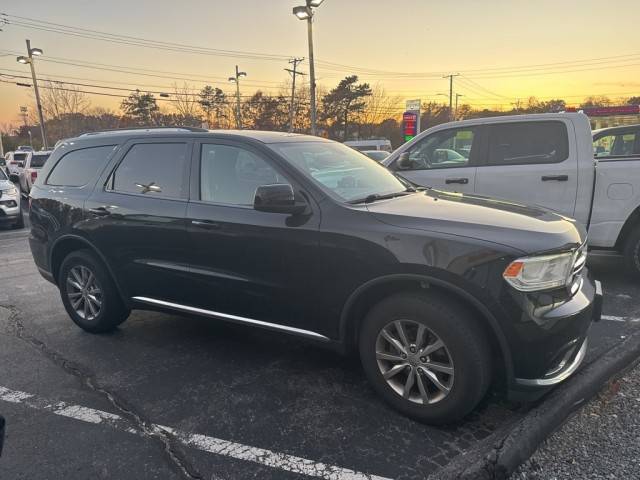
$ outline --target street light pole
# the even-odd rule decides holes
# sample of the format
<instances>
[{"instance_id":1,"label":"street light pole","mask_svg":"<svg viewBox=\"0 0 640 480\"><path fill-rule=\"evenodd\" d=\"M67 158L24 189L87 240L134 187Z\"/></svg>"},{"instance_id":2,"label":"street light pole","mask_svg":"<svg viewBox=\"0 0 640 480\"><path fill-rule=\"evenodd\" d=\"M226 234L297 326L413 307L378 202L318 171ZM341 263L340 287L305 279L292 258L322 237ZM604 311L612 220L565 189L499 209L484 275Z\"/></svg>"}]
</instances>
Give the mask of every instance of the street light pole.
<instances>
[{"instance_id":1,"label":"street light pole","mask_svg":"<svg viewBox=\"0 0 640 480\"><path fill-rule=\"evenodd\" d=\"M39 117L40 127L42 139L43 149L48 149L47 141L46 136L46 131L42 106L40 99L36 75L35 71L33 53L36 52L39 56L43 52L39 49L31 49L30 39L26 39L26 43L28 55L28 62L30 66L32 77L37 109Z\"/></svg>"},{"instance_id":2,"label":"street light pole","mask_svg":"<svg viewBox=\"0 0 640 480\"><path fill-rule=\"evenodd\" d=\"M240 99L239 78L247 76L246 72L240 72L237 64L235 67L235 77L229 77L229 81L232 81L236 83L236 97L237 102L236 107L236 126L238 129L242 129L241 108Z\"/></svg>"},{"instance_id":3,"label":"street light pole","mask_svg":"<svg viewBox=\"0 0 640 480\"><path fill-rule=\"evenodd\" d=\"M310 84L310 97L311 119L311 135L316 135L316 128L317 121L316 117L317 113L316 108L316 92L315 69L314 63L313 40L313 32L312 28L313 18L312 14L307 18L308 34L309 62ZM309 6L308 10L312 10Z\"/></svg>"},{"instance_id":4,"label":"street light pole","mask_svg":"<svg viewBox=\"0 0 640 480\"><path fill-rule=\"evenodd\" d=\"M307 20L307 25L309 56L310 92L310 97L311 110L310 114L311 118L311 135L316 135L317 131L316 93L316 85L313 46L313 20L314 12L313 8L317 8L325 0L306 0L305 5L296 7L293 8L293 14L301 20Z\"/></svg>"},{"instance_id":5,"label":"street light pole","mask_svg":"<svg viewBox=\"0 0 640 480\"><path fill-rule=\"evenodd\" d=\"M465 95L457 93L455 95L455 106L454 115L454 119L457 119L458 101L460 99L458 98Z\"/></svg>"}]
</instances>

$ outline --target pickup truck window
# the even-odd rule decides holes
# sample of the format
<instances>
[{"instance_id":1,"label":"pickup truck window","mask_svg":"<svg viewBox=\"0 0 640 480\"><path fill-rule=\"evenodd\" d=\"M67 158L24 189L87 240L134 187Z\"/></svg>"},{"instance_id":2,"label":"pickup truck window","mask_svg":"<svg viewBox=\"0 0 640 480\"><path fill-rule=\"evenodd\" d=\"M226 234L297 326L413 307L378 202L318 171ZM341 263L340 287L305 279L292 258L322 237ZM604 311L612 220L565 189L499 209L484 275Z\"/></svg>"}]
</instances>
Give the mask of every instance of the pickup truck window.
<instances>
[{"instance_id":1,"label":"pickup truck window","mask_svg":"<svg viewBox=\"0 0 640 480\"><path fill-rule=\"evenodd\" d=\"M475 136L474 128L461 128L459 129L451 129L438 132L419 141L408 150L411 166L408 170L420 170L465 167L469 165L469 160Z\"/></svg>"},{"instance_id":2,"label":"pickup truck window","mask_svg":"<svg viewBox=\"0 0 640 480\"><path fill-rule=\"evenodd\" d=\"M640 155L640 135L636 132L621 132L603 136L594 141L594 154L596 158L619 157L628 157L636 155Z\"/></svg>"},{"instance_id":3,"label":"pickup truck window","mask_svg":"<svg viewBox=\"0 0 640 480\"><path fill-rule=\"evenodd\" d=\"M511 165L559 163L567 159L569 154L568 135L565 123L558 121L542 121L538 122L521 122L505 124L494 124L489 127L489 138L488 165Z\"/></svg>"}]
</instances>

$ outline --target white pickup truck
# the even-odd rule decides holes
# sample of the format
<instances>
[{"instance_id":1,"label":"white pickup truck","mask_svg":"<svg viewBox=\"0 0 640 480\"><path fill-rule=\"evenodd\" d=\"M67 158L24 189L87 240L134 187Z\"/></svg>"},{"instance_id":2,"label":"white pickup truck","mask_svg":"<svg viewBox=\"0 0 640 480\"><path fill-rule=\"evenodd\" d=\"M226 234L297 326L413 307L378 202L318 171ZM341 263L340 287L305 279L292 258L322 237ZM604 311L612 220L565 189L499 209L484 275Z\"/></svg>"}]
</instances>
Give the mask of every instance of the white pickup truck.
<instances>
[{"instance_id":1,"label":"white pickup truck","mask_svg":"<svg viewBox=\"0 0 640 480\"><path fill-rule=\"evenodd\" d=\"M544 206L576 219L589 229L589 248L615 250L626 256L631 270L640 277L640 126L622 127L597 131L593 137L588 118L580 113L550 113L474 119L438 125L423 132L395 151L382 163L414 184L446 190L484 195L529 204Z\"/></svg>"}]
</instances>

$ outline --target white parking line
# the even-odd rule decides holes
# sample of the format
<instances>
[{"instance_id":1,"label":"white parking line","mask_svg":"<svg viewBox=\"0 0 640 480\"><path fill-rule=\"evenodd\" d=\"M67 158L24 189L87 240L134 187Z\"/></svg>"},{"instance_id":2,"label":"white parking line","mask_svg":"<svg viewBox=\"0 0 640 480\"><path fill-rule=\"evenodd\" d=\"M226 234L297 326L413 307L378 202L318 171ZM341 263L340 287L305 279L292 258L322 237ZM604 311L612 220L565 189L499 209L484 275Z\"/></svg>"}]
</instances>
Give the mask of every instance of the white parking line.
<instances>
[{"instance_id":1,"label":"white parking line","mask_svg":"<svg viewBox=\"0 0 640 480\"><path fill-rule=\"evenodd\" d=\"M606 315L602 315L600 319L608 321L625 322L640 322L640 318L627 317L621 316Z\"/></svg>"},{"instance_id":2,"label":"white parking line","mask_svg":"<svg viewBox=\"0 0 640 480\"><path fill-rule=\"evenodd\" d=\"M223 456L255 463L278 469L314 477L330 480L390 480L384 477L376 476L299 457L229 441L204 435L185 432L170 427L154 424L152 428L168 432L184 445L188 447ZM68 404L64 402L52 402L48 400L26 392L14 390L0 386L0 401L24 405L34 409L47 412L91 424L102 424L129 433L141 435L139 430L131 427L128 421L119 415L78 405Z\"/></svg>"}]
</instances>

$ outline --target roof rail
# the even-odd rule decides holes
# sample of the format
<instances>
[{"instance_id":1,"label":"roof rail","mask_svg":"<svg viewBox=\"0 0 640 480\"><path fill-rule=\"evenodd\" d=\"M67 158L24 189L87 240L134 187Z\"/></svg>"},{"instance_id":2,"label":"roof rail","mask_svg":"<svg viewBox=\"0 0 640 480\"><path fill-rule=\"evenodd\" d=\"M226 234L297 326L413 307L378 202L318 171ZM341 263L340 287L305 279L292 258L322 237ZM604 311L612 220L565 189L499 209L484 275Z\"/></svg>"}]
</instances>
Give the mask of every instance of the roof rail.
<instances>
[{"instance_id":1,"label":"roof rail","mask_svg":"<svg viewBox=\"0 0 640 480\"><path fill-rule=\"evenodd\" d=\"M154 131L173 130L177 130L193 132L208 132L208 130L203 128L196 127L182 126L158 126L156 127L128 127L112 129L108 129L92 132L88 132L78 135L81 137L100 134L105 133L124 133L130 131Z\"/></svg>"}]
</instances>

